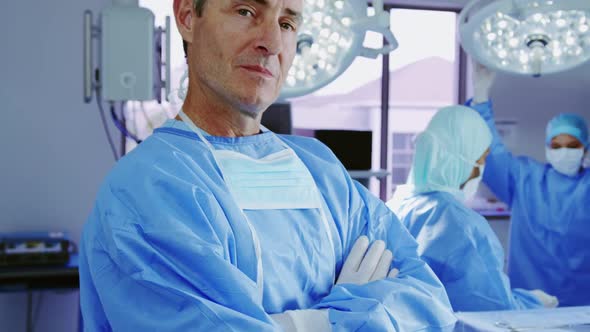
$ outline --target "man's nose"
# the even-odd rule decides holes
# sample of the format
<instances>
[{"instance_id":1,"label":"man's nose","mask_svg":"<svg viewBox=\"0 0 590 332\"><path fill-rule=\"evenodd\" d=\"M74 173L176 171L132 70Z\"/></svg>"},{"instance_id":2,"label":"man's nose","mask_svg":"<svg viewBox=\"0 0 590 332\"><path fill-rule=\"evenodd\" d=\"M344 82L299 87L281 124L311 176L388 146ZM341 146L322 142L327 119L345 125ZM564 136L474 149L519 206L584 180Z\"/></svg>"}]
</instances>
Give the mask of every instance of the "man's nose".
<instances>
[{"instance_id":1,"label":"man's nose","mask_svg":"<svg viewBox=\"0 0 590 332\"><path fill-rule=\"evenodd\" d=\"M276 55L280 53L282 49L282 31L279 23L273 20L267 20L259 26L258 35L255 46L258 51L265 55Z\"/></svg>"}]
</instances>

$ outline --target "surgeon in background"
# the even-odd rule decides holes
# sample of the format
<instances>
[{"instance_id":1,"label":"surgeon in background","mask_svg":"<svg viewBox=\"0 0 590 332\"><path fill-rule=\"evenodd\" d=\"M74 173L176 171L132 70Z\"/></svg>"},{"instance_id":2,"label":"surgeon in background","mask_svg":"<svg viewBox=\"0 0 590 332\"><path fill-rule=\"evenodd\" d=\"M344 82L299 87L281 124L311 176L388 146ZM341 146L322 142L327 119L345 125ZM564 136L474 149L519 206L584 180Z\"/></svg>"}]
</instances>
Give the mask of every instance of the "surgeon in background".
<instances>
[{"instance_id":1,"label":"surgeon in background","mask_svg":"<svg viewBox=\"0 0 590 332\"><path fill-rule=\"evenodd\" d=\"M465 205L465 201L471 199L477 191L485 166L485 159L489 152L492 136L486 124L476 112L464 106L451 106L438 111L429 123L425 131L417 136L414 161L407 185L399 187L388 205L396 214L417 240L421 257L431 266L447 290L453 309L459 311L515 310L543 307L541 299L551 300L549 296L540 291L531 292L520 289L511 289L509 280L503 271L504 265L504 254L501 244L486 220L480 215Z\"/></svg>"},{"instance_id":2,"label":"surgeon in background","mask_svg":"<svg viewBox=\"0 0 590 332\"><path fill-rule=\"evenodd\" d=\"M259 125L263 112L276 100L295 55L304 0L174 0L174 11L178 27L186 44L189 75L188 91L178 118L167 122L113 168L101 188L94 208L84 228L80 259L81 308L86 331L442 331L453 327L455 320L444 288L430 268L416 254L416 242L386 205L353 180L330 150L315 139L274 134Z\"/></svg>"},{"instance_id":3,"label":"surgeon in background","mask_svg":"<svg viewBox=\"0 0 590 332\"><path fill-rule=\"evenodd\" d=\"M511 154L503 143L495 127L492 103L489 98L489 91L495 79L495 73L480 65L475 65L474 98L467 103L480 114L491 130L493 139L483 180L498 198L511 207L510 244L508 262L508 273L514 287L541 289L557 297L561 306L590 305L590 215L587 210L590 205L590 171L581 166L588 147L588 128L583 118L575 114L561 113L547 124L545 146L548 163L540 162L524 156L518 157Z\"/></svg>"}]
</instances>

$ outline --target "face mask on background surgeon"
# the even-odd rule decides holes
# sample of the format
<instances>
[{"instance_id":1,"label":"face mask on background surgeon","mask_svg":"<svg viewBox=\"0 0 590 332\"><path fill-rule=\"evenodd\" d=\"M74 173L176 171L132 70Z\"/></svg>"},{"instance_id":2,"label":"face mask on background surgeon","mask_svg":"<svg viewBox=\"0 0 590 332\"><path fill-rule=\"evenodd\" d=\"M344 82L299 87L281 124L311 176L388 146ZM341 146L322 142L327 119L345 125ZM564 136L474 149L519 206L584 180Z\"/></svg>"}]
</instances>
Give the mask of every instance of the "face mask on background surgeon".
<instances>
[{"instance_id":1,"label":"face mask on background surgeon","mask_svg":"<svg viewBox=\"0 0 590 332\"><path fill-rule=\"evenodd\" d=\"M477 177L467 181L464 185L462 189L463 192L465 196L465 201L469 201L473 199L474 198L482 179L485 168L485 164L483 165L477 164L475 165L479 170L479 174Z\"/></svg>"},{"instance_id":2,"label":"face mask on background surgeon","mask_svg":"<svg viewBox=\"0 0 590 332\"><path fill-rule=\"evenodd\" d=\"M552 166L555 170L565 175L572 177L579 173L583 161L584 155L584 148L565 148L553 149L547 146L546 151L546 157L548 161Z\"/></svg>"}]
</instances>

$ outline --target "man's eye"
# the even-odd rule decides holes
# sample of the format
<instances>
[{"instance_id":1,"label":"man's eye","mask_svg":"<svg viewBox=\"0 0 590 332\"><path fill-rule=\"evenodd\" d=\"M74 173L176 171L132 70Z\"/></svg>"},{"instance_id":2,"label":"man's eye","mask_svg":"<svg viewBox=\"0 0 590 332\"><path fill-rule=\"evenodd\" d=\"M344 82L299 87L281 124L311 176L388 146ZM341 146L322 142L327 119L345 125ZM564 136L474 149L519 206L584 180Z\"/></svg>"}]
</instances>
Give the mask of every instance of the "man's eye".
<instances>
[{"instance_id":1,"label":"man's eye","mask_svg":"<svg viewBox=\"0 0 590 332\"><path fill-rule=\"evenodd\" d=\"M294 31L295 29L295 28L292 24L288 23L282 23L281 26L281 28L285 30Z\"/></svg>"},{"instance_id":2,"label":"man's eye","mask_svg":"<svg viewBox=\"0 0 590 332\"><path fill-rule=\"evenodd\" d=\"M252 17L254 15L252 11L247 9L239 9L238 12L239 15L247 17L249 17L247 16Z\"/></svg>"}]
</instances>

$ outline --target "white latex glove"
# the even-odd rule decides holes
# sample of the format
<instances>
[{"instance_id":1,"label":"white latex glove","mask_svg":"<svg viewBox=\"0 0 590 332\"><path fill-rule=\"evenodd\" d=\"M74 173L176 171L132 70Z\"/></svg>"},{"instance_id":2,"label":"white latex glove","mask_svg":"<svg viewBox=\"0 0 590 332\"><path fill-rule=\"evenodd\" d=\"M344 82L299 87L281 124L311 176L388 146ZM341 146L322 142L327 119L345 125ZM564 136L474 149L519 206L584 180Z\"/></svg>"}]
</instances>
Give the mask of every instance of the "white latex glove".
<instances>
[{"instance_id":1,"label":"white latex glove","mask_svg":"<svg viewBox=\"0 0 590 332\"><path fill-rule=\"evenodd\" d=\"M547 308L553 308L557 307L559 303L558 299L554 296L552 296L539 289L536 289L531 291L532 294L536 296L546 309Z\"/></svg>"},{"instance_id":2,"label":"white latex glove","mask_svg":"<svg viewBox=\"0 0 590 332\"><path fill-rule=\"evenodd\" d=\"M489 98L491 88L495 80L496 73L492 71L486 67L478 63L474 62L473 69L473 103L476 104L487 102Z\"/></svg>"},{"instance_id":3,"label":"white latex glove","mask_svg":"<svg viewBox=\"0 0 590 332\"><path fill-rule=\"evenodd\" d=\"M373 281L383 279L388 276L394 278L398 273L397 269L389 271L393 257L392 252L385 249L385 243L380 240L375 241L367 251L370 242L366 236L362 236L358 238L353 247L343 266L336 284L350 283L360 285Z\"/></svg>"},{"instance_id":4,"label":"white latex glove","mask_svg":"<svg viewBox=\"0 0 590 332\"><path fill-rule=\"evenodd\" d=\"M296 328L291 316L286 313L282 313L278 314L271 314L270 316L276 324L280 326L284 332L296 332Z\"/></svg>"},{"instance_id":5,"label":"white latex glove","mask_svg":"<svg viewBox=\"0 0 590 332\"><path fill-rule=\"evenodd\" d=\"M316 310L314 309L307 309L303 310L290 310L280 314L273 314L269 316L281 327L284 332L328 332L332 331L327 309Z\"/></svg>"}]
</instances>

